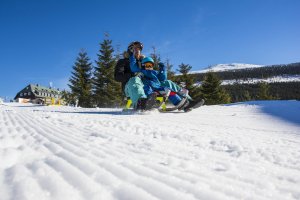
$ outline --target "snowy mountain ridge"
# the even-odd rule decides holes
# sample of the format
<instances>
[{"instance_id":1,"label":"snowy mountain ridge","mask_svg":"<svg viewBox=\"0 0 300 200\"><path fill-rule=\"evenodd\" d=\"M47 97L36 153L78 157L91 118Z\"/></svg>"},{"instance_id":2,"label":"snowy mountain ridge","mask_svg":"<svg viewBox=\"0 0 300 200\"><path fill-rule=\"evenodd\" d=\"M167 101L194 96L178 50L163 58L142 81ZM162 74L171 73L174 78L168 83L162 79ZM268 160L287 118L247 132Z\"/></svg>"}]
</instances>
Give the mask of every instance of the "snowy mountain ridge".
<instances>
[{"instance_id":1,"label":"snowy mountain ridge","mask_svg":"<svg viewBox=\"0 0 300 200\"><path fill-rule=\"evenodd\" d=\"M244 79L230 80L222 80L222 85L226 85L241 84L255 84L264 82L265 83L276 83L293 82L300 82L300 75L293 75L285 76L287 75L284 75L280 76L276 76L263 79L253 78ZM198 85L200 84L199 82Z\"/></svg>"},{"instance_id":2,"label":"snowy mountain ridge","mask_svg":"<svg viewBox=\"0 0 300 200\"><path fill-rule=\"evenodd\" d=\"M215 72L219 72L223 71L234 70L250 68L255 68L264 67L265 65L248 64L242 63L233 63L229 64L220 64L214 65L202 70L193 71L189 72L192 74L199 73L205 73L210 71Z\"/></svg>"},{"instance_id":3,"label":"snowy mountain ridge","mask_svg":"<svg viewBox=\"0 0 300 200\"><path fill-rule=\"evenodd\" d=\"M227 72L231 73L230 79L227 80L226 78L222 79L222 85L229 85L237 83L240 84L256 84L260 82L274 83L291 82L300 82L300 73L295 74L295 70L299 70L300 69L295 69L295 65L300 64L296 63L287 64L269 65L258 65L254 64L234 63L229 64L218 64L207 68L202 70L192 71L191 70L190 74L204 74L208 72L216 72L218 73ZM252 75L247 77L248 71L243 69L253 69ZM279 69L280 71L276 73L272 76L267 75L272 71L274 72ZM291 74L287 73L289 69L287 67L293 72ZM245 73L246 75L241 78L241 73ZM259 70L261 71L254 70L258 68L264 68ZM264 74L264 78L258 78L262 76L261 74ZM201 84L201 81L198 81L197 85ZM259 76L256 75L259 74Z\"/></svg>"}]
</instances>

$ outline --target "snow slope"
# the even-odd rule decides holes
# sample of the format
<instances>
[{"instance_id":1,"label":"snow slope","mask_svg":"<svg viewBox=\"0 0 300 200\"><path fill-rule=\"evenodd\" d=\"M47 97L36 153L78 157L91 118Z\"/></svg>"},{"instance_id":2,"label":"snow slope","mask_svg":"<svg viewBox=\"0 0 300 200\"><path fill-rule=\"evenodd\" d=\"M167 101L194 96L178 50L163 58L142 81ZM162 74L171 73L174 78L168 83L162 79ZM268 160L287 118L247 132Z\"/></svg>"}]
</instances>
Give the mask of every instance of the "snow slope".
<instances>
[{"instance_id":1,"label":"snow slope","mask_svg":"<svg viewBox=\"0 0 300 200\"><path fill-rule=\"evenodd\" d=\"M0 106L0 200L25 200L106 199L156 199L173 200L206 199L300 199L300 101L262 101L220 106L204 106L189 113L159 113L154 111L147 114L128 115L120 113L120 109L89 109L65 107L38 106L12 103L8 103Z\"/></svg>"},{"instance_id":2,"label":"snow slope","mask_svg":"<svg viewBox=\"0 0 300 200\"><path fill-rule=\"evenodd\" d=\"M253 68L264 67L264 65L249 64L239 63L233 63L229 64L220 64L214 65L203 70L193 71L192 70L191 74L198 73L206 73L210 71L215 72L225 71L232 70L244 69L249 68Z\"/></svg>"},{"instance_id":3,"label":"snow slope","mask_svg":"<svg viewBox=\"0 0 300 200\"><path fill-rule=\"evenodd\" d=\"M242 84L255 84L263 82L270 83L275 83L292 82L300 82L300 75L284 75L282 76L276 76L268 78L263 79L251 78L247 79L229 80L222 80L222 85Z\"/></svg>"}]
</instances>

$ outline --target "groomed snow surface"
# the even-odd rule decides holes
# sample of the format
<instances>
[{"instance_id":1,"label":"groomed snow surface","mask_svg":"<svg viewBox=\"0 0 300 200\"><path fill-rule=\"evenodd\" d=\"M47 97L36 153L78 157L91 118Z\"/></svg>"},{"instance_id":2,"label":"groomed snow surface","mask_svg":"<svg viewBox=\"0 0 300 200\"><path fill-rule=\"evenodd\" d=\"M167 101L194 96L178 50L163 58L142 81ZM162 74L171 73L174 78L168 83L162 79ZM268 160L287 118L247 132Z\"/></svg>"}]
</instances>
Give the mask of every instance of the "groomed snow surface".
<instances>
[{"instance_id":1,"label":"groomed snow surface","mask_svg":"<svg viewBox=\"0 0 300 200\"><path fill-rule=\"evenodd\" d=\"M162 199L166 200L213 199L279 199L300 199L300 101L261 101L219 106L204 106L189 113L159 113L155 111L143 114L122 114L119 109L89 109L53 106L36 106L29 104L8 103L0 105L0 200L53 200L80 199L93 200L128 199L139 200Z\"/></svg>"}]
</instances>

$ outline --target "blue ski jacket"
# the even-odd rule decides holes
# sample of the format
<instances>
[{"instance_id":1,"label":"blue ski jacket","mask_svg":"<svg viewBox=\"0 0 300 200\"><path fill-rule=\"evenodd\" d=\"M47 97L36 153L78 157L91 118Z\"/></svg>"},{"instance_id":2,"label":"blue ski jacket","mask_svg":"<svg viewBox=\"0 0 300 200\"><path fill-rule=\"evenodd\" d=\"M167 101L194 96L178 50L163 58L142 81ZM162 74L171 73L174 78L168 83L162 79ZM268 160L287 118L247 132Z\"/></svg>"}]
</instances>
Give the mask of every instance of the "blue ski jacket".
<instances>
[{"instance_id":1,"label":"blue ski jacket","mask_svg":"<svg viewBox=\"0 0 300 200\"><path fill-rule=\"evenodd\" d=\"M167 74L165 65L163 63L159 63L159 69L158 71L154 70L148 70L139 68L139 67L135 58L134 55L131 55L129 59L130 59L130 67L132 72L137 73L142 73L142 77L141 78L144 85L144 90L146 95L148 96L155 91L162 91L165 89L164 88L161 84L161 82L163 82L167 80Z\"/></svg>"}]
</instances>

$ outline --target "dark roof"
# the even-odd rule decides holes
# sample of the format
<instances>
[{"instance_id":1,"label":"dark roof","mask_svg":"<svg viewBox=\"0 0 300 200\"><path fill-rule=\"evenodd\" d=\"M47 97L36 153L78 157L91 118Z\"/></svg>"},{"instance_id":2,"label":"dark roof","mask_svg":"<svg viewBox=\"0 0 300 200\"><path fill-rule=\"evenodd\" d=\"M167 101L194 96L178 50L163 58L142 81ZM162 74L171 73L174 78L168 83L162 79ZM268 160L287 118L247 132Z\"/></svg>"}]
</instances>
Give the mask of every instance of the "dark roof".
<instances>
[{"instance_id":1,"label":"dark roof","mask_svg":"<svg viewBox=\"0 0 300 200\"><path fill-rule=\"evenodd\" d=\"M59 95L61 95L61 91L57 90L57 89L41 86L37 84L29 84L19 92L17 94L15 98L15 99L20 97L20 93L23 93L32 92L31 96L30 94L29 96L37 98L43 98L48 97L44 95L46 94Z\"/></svg>"},{"instance_id":2,"label":"dark roof","mask_svg":"<svg viewBox=\"0 0 300 200\"><path fill-rule=\"evenodd\" d=\"M32 92L36 91L41 92L45 92L55 94L60 94L60 91L56 89L52 88L45 87L35 84L29 84L27 87L29 86L30 87Z\"/></svg>"}]
</instances>

